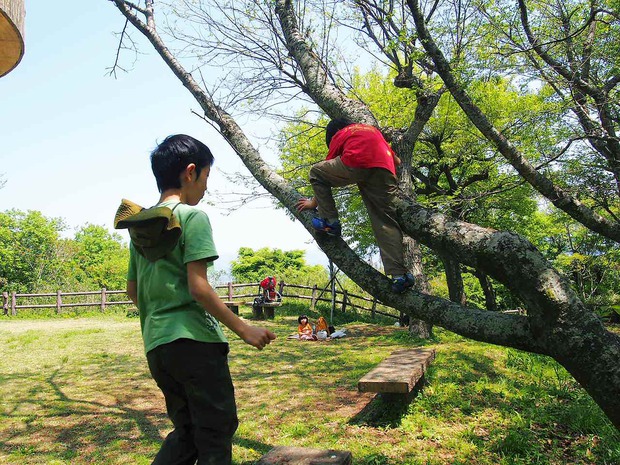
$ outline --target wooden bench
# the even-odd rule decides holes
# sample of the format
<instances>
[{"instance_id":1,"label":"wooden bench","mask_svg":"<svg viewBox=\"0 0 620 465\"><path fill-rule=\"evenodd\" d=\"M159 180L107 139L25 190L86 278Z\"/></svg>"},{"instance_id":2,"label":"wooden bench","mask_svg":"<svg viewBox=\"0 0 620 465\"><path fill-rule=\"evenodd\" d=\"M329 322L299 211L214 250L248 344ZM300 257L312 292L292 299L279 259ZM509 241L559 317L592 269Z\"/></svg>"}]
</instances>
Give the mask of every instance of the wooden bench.
<instances>
[{"instance_id":1,"label":"wooden bench","mask_svg":"<svg viewBox=\"0 0 620 465\"><path fill-rule=\"evenodd\" d=\"M265 319L265 317L268 319L274 319L275 313L274 308L282 305L282 302L272 302L262 303L261 305L255 306L253 302L246 304L252 306L253 312L253 319Z\"/></svg>"},{"instance_id":2,"label":"wooden bench","mask_svg":"<svg viewBox=\"0 0 620 465\"><path fill-rule=\"evenodd\" d=\"M408 395L422 377L428 367L435 357L435 349L429 348L417 348L413 349L403 349L395 351L375 368L359 380L358 385L359 392L371 392L391 394L403 394Z\"/></svg>"},{"instance_id":3,"label":"wooden bench","mask_svg":"<svg viewBox=\"0 0 620 465\"><path fill-rule=\"evenodd\" d=\"M238 315L239 315L239 305L243 304L242 303L233 301L224 301L224 304L234 313Z\"/></svg>"},{"instance_id":4,"label":"wooden bench","mask_svg":"<svg viewBox=\"0 0 620 465\"><path fill-rule=\"evenodd\" d=\"M255 465L280 465L284 464L291 465L352 465L352 455L349 451L327 450L298 447L288 447L282 446L276 447L270 451L259 460Z\"/></svg>"}]
</instances>

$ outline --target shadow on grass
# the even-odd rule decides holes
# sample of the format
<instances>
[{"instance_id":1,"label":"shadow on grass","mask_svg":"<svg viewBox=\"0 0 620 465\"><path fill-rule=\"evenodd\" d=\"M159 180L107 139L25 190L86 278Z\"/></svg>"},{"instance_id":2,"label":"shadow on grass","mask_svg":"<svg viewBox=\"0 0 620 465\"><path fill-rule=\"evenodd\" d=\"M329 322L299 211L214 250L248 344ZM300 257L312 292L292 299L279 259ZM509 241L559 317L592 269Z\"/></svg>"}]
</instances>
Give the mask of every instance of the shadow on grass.
<instances>
[{"instance_id":1,"label":"shadow on grass","mask_svg":"<svg viewBox=\"0 0 620 465\"><path fill-rule=\"evenodd\" d=\"M434 364L429 367L427 371L408 396L379 394L348 422L350 424L386 428L398 427L406 415L410 413L415 406L417 396L428 383L432 383L434 395L417 400L430 417L441 418L446 415L451 416L455 409L465 415L472 415L491 407L504 411L505 414L514 412L515 406L506 400L504 392L490 389L485 386L488 381L501 379L502 375L498 372L493 359L480 354L470 354L459 351L442 350L438 354ZM485 380L485 385L480 385L480 380Z\"/></svg>"},{"instance_id":2,"label":"shadow on grass","mask_svg":"<svg viewBox=\"0 0 620 465\"><path fill-rule=\"evenodd\" d=\"M480 353L469 354L460 350L451 351L445 347L438 356L435 364L429 368L429 373L433 379L434 397L428 399L431 415L450 415L456 410L465 415L473 415L481 412L488 408L492 408L507 414L513 413L514 408L509 398L516 394L509 388L514 382L499 371L494 359Z\"/></svg>"},{"instance_id":3,"label":"shadow on grass","mask_svg":"<svg viewBox=\"0 0 620 465\"><path fill-rule=\"evenodd\" d=\"M132 360L126 356L107 356L105 365L99 365L85 373L80 369L71 369L64 365L44 375L34 372L23 372L13 377L3 376L3 383L16 383L30 388L12 396L4 396L5 409L0 416L6 428L1 430L0 449L10 453L33 455L49 454L69 460L77 455L101 461L104 454L143 452L149 455L152 444L161 442L160 428L167 422L162 403L152 400L152 394L158 390L154 385L145 390L143 384L143 360ZM111 372L117 373L122 372L129 378L123 389L107 381ZM140 377L131 375L140 372Z\"/></svg>"},{"instance_id":4,"label":"shadow on grass","mask_svg":"<svg viewBox=\"0 0 620 465\"><path fill-rule=\"evenodd\" d=\"M422 376L412 391L407 394L398 394L388 393L378 394L357 414L348 421L349 425L367 426L383 428L394 428L399 426L403 418L408 412L411 404L417 397L420 392L426 384L425 376Z\"/></svg>"}]
</instances>

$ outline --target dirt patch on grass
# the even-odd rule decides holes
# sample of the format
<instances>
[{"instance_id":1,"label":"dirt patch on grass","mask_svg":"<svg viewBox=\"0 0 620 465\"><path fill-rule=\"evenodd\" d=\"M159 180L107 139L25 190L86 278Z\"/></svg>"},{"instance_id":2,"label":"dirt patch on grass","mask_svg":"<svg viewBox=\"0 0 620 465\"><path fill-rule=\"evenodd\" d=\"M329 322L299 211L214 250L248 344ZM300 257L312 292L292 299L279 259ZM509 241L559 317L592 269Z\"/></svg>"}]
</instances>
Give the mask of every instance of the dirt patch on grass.
<instances>
[{"instance_id":1,"label":"dirt patch on grass","mask_svg":"<svg viewBox=\"0 0 620 465\"><path fill-rule=\"evenodd\" d=\"M352 324L346 326L345 330L347 337L373 337L391 335L397 332L406 332L408 328L404 328L393 326L381 326L366 324Z\"/></svg>"},{"instance_id":2,"label":"dirt patch on grass","mask_svg":"<svg viewBox=\"0 0 620 465\"><path fill-rule=\"evenodd\" d=\"M375 393L361 393L341 388L337 388L334 393L335 401L333 404L319 402L316 404L319 411L331 411L339 416L346 417L353 417L363 410L374 397Z\"/></svg>"}]
</instances>

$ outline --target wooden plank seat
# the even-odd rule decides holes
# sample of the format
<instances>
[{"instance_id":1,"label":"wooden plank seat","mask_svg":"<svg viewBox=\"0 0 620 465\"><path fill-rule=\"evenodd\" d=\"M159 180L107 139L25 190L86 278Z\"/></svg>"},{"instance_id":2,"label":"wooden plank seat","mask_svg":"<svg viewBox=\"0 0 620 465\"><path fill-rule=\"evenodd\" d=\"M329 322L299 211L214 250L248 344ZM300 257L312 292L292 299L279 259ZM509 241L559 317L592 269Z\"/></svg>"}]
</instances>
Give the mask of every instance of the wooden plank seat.
<instances>
[{"instance_id":1,"label":"wooden plank seat","mask_svg":"<svg viewBox=\"0 0 620 465\"><path fill-rule=\"evenodd\" d=\"M239 313L239 305L240 305L244 304L242 302L230 301L224 301L224 304L234 313L238 315Z\"/></svg>"},{"instance_id":2,"label":"wooden plank seat","mask_svg":"<svg viewBox=\"0 0 620 465\"><path fill-rule=\"evenodd\" d=\"M359 380L358 385L359 392L370 392L394 394L403 394L408 395L422 377L428 367L435 357L435 349L431 348L417 348L413 349L403 349L395 351L378 365Z\"/></svg>"},{"instance_id":3,"label":"wooden plank seat","mask_svg":"<svg viewBox=\"0 0 620 465\"><path fill-rule=\"evenodd\" d=\"M293 447L281 446L275 448L270 451L259 460L255 465L280 465L284 464L291 465L352 465L352 455L349 451L328 450L300 447Z\"/></svg>"},{"instance_id":4,"label":"wooden plank seat","mask_svg":"<svg viewBox=\"0 0 620 465\"><path fill-rule=\"evenodd\" d=\"M275 313L274 308L282 305L282 302L266 302L259 305L254 305L254 302L248 302L247 305L252 306L253 312L253 319L274 319Z\"/></svg>"}]
</instances>

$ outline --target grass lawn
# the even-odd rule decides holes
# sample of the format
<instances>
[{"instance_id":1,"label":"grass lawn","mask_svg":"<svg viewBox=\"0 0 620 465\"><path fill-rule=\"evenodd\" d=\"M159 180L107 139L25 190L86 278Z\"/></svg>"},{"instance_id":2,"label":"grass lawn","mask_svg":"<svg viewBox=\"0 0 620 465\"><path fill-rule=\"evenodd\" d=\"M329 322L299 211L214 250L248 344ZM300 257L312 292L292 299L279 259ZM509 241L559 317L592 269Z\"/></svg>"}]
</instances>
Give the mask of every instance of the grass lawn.
<instances>
[{"instance_id":1,"label":"grass lawn","mask_svg":"<svg viewBox=\"0 0 620 465\"><path fill-rule=\"evenodd\" d=\"M240 423L234 442L234 464L250 465L275 445L290 445L351 450L355 465L438 464L620 464L620 436L590 398L563 369L548 358L475 342L436 328L434 340L422 343L411 339L405 330L386 324L376 325L350 313L338 316L335 327L347 329L347 338L324 342L301 342L285 338L296 330L298 313L306 313L308 308L290 303L276 310L276 320L262 323L277 333L280 338L260 353L228 333L231 344L230 364L236 389ZM149 464L171 426L165 414L163 398L150 376L143 353L138 319L116 314L69 319L31 319L0 316L0 464ZM407 405L357 392L356 382L394 349L423 345L435 346L438 355L427 373L424 389ZM310 313L312 321L319 315Z\"/></svg>"}]
</instances>

